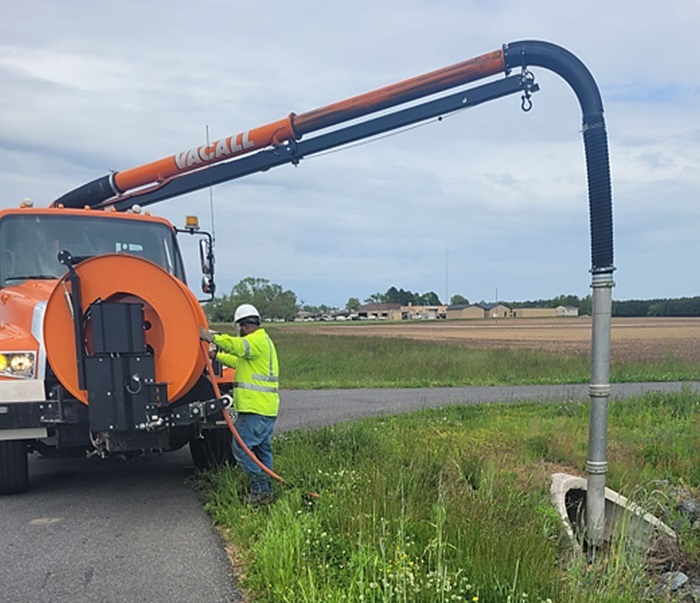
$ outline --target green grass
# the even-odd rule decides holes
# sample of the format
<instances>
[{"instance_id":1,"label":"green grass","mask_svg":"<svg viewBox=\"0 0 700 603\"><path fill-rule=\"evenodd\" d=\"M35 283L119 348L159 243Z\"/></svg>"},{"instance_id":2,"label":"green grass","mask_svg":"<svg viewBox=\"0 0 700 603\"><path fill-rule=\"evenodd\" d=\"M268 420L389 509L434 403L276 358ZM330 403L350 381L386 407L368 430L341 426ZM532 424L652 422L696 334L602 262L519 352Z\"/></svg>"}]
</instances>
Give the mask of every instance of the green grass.
<instances>
[{"instance_id":1,"label":"green grass","mask_svg":"<svg viewBox=\"0 0 700 603\"><path fill-rule=\"evenodd\" d=\"M278 326L264 325L276 343L281 361L281 386L286 389L314 389L372 387L449 387L479 385L549 384L584 383L590 381L590 358L588 354L573 355L506 349L483 350L434 342L377 337L316 335L301 327ZM700 365L669 356L662 362L612 362L610 379L612 383L647 381L681 381L700 380Z\"/></svg>"},{"instance_id":2,"label":"green grass","mask_svg":"<svg viewBox=\"0 0 700 603\"><path fill-rule=\"evenodd\" d=\"M266 508L253 509L240 502L247 486L240 471L228 468L200 474L196 480L208 511L235 548L237 573L252 602L482 602L633 603L654 600L646 553L620 539L594 560L568 543L549 497L551 473L562 470L584 476L588 441L588 404L566 401L550 404L532 403L453 406L393 417L374 418L310 431L295 431L274 438L275 470L294 486L276 485L276 501ZM282 360L283 387L354 387L587 382L588 358L568 358L529 352L477 351L455 346L374 338L317 336L271 328ZM673 562L700 566L700 531L675 512L676 504L687 497L700 501L700 464L696 463L700 440L700 396L687 390L674 394L651 393L635 399L609 401L607 484L679 530L681 547ZM697 368L670 360L657 366L637 364L613 368L613 373L634 380L697 379ZM678 568L669 563L662 570Z\"/></svg>"},{"instance_id":3,"label":"green grass","mask_svg":"<svg viewBox=\"0 0 700 603\"><path fill-rule=\"evenodd\" d=\"M367 601L476 601L636 602L650 600L645 554L618 542L609 554L593 562L562 539L562 526L549 500L550 475L561 468L583 475L586 454L588 421L587 404L521 404L511 405L455 406L400 416L368 419L312 431L291 432L275 438L276 470L295 486L277 486L277 499L270 507L254 510L240 502L245 485L239 472L229 468L201 475L198 480L210 514L240 548L246 569L243 583L254 601L276 602ZM700 487L697 457L700 416L700 396L686 391L676 394L651 394L632 400L610 402L608 484L672 525L679 523L673 511L677 502ZM700 559L698 528L681 526L685 557L695 563ZM318 500L307 496L308 491L320 494Z\"/></svg>"},{"instance_id":4,"label":"green grass","mask_svg":"<svg viewBox=\"0 0 700 603\"><path fill-rule=\"evenodd\" d=\"M282 376L283 387L288 388L420 387L530 383L551 383L586 382L587 364L586 358L555 356L541 352L524 353L506 349L498 350L477 350L437 343L398 339L372 338L352 336L328 337L297 333L292 335L282 332L275 335L280 356L285 359Z\"/></svg>"}]
</instances>

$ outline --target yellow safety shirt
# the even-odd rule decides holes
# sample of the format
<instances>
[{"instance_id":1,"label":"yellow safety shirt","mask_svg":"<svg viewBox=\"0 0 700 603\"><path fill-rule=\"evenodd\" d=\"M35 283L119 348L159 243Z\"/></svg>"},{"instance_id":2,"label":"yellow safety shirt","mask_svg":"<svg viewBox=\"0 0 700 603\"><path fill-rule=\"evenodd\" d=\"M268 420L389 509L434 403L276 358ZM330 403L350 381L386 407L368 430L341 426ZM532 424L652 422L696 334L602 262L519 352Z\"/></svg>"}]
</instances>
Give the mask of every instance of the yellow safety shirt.
<instances>
[{"instance_id":1,"label":"yellow safety shirt","mask_svg":"<svg viewBox=\"0 0 700 603\"><path fill-rule=\"evenodd\" d=\"M215 357L223 364L236 369L234 379L234 409L239 412L246 412L269 416L277 416L279 408L278 376L279 372L277 353L274 344L263 328L259 328L245 337L237 337L224 334L214 335L214 342L220 350Z\"/></svg>"}]
</instances>

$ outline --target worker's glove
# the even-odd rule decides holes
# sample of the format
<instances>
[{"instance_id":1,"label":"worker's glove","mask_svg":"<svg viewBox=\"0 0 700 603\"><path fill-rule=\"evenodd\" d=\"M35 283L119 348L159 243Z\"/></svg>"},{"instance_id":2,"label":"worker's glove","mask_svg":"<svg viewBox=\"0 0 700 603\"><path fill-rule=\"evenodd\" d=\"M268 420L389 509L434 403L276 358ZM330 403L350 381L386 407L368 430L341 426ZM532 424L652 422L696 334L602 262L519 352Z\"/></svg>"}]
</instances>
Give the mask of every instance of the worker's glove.
<instances>
[{"instance_id":1,"label":"worker's glove","mask_svg":"<svg viewBox=\"0 0 700 603\"><path fill-rule=\"evenodd\" d=\"M199 330L200 338L205 341L212 343L216 334L216 332L212 331L200 326Z\"/></svg>"}]
</instances>

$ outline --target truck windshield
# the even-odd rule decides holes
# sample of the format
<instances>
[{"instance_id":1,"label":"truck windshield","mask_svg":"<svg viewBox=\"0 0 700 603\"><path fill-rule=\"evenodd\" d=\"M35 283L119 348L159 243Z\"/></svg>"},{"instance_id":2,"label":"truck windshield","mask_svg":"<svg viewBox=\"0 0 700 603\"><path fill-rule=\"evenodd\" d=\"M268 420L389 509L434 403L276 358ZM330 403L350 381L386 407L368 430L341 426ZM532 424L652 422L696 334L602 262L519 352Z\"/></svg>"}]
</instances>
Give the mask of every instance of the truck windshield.
<instances>
[{"instance_id":1,"label":"truck windshield","mask_svg":"<svg viewBox=\"0 0 700 603\"><path fill-rule=\"evenodd\" d=\"M155 263L184 282L185 278L183 266L173 231L162 223L96 216L30 214L24 215L10 214L0 220L0 286L6 286L32 279L49 279L62 277L67 270L57 259L58 251L67 250L76 258L82 259L108 253L125 253L145 258Z\"/></svg>"}]
</instances>

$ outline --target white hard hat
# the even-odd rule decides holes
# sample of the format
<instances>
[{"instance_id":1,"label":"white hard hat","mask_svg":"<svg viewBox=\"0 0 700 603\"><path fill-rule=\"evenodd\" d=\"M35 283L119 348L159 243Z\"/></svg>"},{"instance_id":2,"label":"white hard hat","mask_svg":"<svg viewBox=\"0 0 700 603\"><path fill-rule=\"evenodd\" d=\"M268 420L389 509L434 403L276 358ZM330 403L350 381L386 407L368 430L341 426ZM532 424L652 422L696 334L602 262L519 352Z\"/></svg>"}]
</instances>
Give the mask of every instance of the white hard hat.
<instances>
[{"instance_id":1,"label":"white hard hat","mask_svg":"<svg viewBox=\"0 0 700 603\"><path fill-rule=\"evenodd\" d=\"M235 310L234 319L234 323L237 323L247 318L256 318L260 321L260 315L257 309L253 305L249 304L242 304Z\"/></svg>"}]
</instances>

